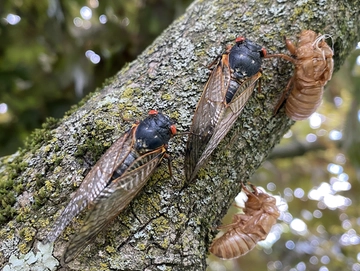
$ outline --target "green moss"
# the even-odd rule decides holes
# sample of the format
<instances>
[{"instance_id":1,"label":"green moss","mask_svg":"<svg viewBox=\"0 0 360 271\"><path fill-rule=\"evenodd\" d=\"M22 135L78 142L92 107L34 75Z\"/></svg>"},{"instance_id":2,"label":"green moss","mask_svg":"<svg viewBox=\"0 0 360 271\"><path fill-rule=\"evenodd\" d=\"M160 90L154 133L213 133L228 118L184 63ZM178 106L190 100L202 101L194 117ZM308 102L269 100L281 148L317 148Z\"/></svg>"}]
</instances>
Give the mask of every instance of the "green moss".
<instances>
[{"instance_id":1,"label":"green moss","mask_svg":"<svg viewBox=\"0 0 360 271\"><path fill-rule=\"evenodd\" d=\"M34 195L34 199L35 203L33 206L35 210L37 210L41 208L46 202L49 196L47 190L43 185Z\"/></svg>"},{"instance_id":2,"label":"green moss","mask_svg":"<svg viewBox=\"0 0 360 271\"><path fill-rule=\"evenodd\" d=\"M11 219L17 214L17 210L16 210L10 205L5 205L1 204L0 217L0 224L6 223L7 222ZM16 201L15 197L14 196L10 199L14 202ZM6 197L11 197L7 195L6 195Z\"/></svg>"},{"instance_id":3,"label":"green moss","mask_svg":"<svg viewBox=\"0 0 360 271\"><path fill-rule=\"evenodd\" d=\"M20 180L19 184L18 184L13 187L15 192L18 194L21 194L24 190L24 186Z\"/></svg>"},{"instance_id":4,"label":"green moss","mask_svg":"<svg viewBox=\"0 0 360 271\"><path fill-rule=\"evenodd\" d=\"M26 139L24 143L26 148L33 151L36 149L38 149L42 144L43 143L51 139L52 135L51 136L51 131L44 129L35 129L35 131Z\"/></svg>"},{"instance_id":5,"label":"green moss","mask_svg":"<svg viewBox=\"0 0 360 271\"><path fill-rule=\"evenodd\" d=\"M47 130L51 130L56 128L57 127L58 127L60 121L58 121L60 120L52 117L48 117L42 125L42 128Z\"/></svg>"},{"instance_id":6,"label":"green moss","mask_svg":"<svg viewBox=\"0 0 360 271\"><path fill-rule=\"evenodd\" d=\"M44 184L46 180L47 179L41 176L43 175L39 174L36 174L35 176L35 180L36 188L41 188Z\"/></svg>"}]
</instances>

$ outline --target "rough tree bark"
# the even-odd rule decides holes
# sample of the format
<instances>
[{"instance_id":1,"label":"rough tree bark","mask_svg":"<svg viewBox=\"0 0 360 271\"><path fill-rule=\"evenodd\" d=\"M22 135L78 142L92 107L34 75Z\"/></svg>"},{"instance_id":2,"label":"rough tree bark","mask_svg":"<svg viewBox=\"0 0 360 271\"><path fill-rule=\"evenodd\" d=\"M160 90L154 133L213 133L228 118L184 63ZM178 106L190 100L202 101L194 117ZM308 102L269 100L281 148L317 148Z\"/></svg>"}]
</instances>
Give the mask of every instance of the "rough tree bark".
<instances>
[{"instance_id":1,"label":"rough tree bark","mask_svg":"<svg viewBox=\"0 0 360 271\"><path fill-rule=\"evenodd\" d=\"M206 65L224 50L224 45L234 40L237 35L244 35L267 48L268 52L285 52L283 36L294 38L303 29L310 29L331 35L334 43L336 70L341 65L360 37L359 18L360 1L260 1L200 0L194 2L181 17L172 24L134 61L126 66L102 88L58 122L50 121L40 130L35 132L24 149L11 156L1 159L0 171L3 191L7 191L1 218L6 221L0 232L0 265L10 270L18 270L15 266L31 266L32 270L40 270L46 266L53 270L62 268L54 257L59 259L70 238L76 231L84 218L84 213L73 221L53 246L43 246L39 243L88 171L100 156L132 123L123 121L122 116L139 119L145 116L149 109L157 109L170 115L175 121L180 132L188 130L196 105L209 74ZM282 112L273 118L272 112L292 71L291 65L281 60L265 60L261 94L256 90L236 124L213 154L209 163L199 174L198 179L189 185L184 185L183 161L186 136L175 137L171 141L169 149L173 160L173 179L169 176L166 162L162 164L143 190L117 219L87 247L79 257L66 268L70 270L163 270L205 270L209 245L215 233L215 228L240 189L240 182L248 179L266 158L273 147L293 123Z\"/></svg>"}]
</instances>

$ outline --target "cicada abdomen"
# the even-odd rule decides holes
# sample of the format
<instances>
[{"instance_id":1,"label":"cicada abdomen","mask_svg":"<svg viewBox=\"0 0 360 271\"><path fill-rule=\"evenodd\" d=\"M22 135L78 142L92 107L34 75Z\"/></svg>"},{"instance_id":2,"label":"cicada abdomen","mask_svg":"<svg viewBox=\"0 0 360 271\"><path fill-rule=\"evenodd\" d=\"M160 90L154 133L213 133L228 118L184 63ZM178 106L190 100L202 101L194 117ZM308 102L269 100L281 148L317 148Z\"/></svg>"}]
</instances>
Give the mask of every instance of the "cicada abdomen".
<instances>
[{"instance_id":1,"label":"cicada abdomen","mask_svg":"<svg viewBox=\"0 0 360 271\"><path fill-rule=\"evenodd\" d=\"M49 233L45 242L51 242L56 240L56 239L75 216L81 212L86 206L90 206L90 211L84 224L77 235L73 238L64 254L64 262L70 262L80 251L100 230L120 213L125 208L141 189L145 184L162 159L166 154L167 144L170 139L176 132L175 126L168 117L160 113L155 110L151 110L147 118L140 122L133 125L131 129L115 142L100 159L85 178L76 193L55 223L52 231Z\"/></svg>"},{"instance_id":2,"label":"cicada abdomen","mask_svg":"<svg viewBox=\"0 0 360 271\"><path fill-rule=\"evenodd\" d=\"M265 239L269 233L272 227L276 222L280 214L278 209L276 206L276 199L273 197L256 189L256 187L252 186L254 192L249 191L244 185L243 189L248 197L248 199L245 203L244 214L235 215L231 224L225 226L228 230L220 237L214 240L209 249L210 252L216 256L223 259L234 259L246 254L254 248L258 242Z\"/></svg>"},{"instance_id":3,"label":"cicada abdomen","mask_svg":"<svg viewBox=\"0 0 360 271\"><path fill-rule=\"evenodd\" d=\"M288 83L286 88L275 110L276 113L286 98L285 109L287 116L294 120L302 120L306 119L314 113L321 103L325 84L331 79L333 71L333 51L325 41L326 35L319 35L311 30L305 30L300 33L298 42L296 46L288 39L285 39L286 45L292 57L286 55L280 54L269 55L268 57L280 57L290 61L295 64L295 70L293 76Z\"/></svg>"},{"instance_id":4,"label":"cicada abdomen","mask_svg":"<svg viewBox=\"0 0 360 271\"><path fill-rule=\"evenodd\" d=\"M193 122L191 126L185 153L185 174L188 181L193 180L196 176L198 171L204 164L210 155L219 143L225 136L232 126L240 114L251 95L261 75L262 58L266 55L266 50L259 45L243 37L238 37L234 46L228 46L226 51L216 63L206 84L202 95L199 101L193 118Z\"/></svg>"}]
</instances>

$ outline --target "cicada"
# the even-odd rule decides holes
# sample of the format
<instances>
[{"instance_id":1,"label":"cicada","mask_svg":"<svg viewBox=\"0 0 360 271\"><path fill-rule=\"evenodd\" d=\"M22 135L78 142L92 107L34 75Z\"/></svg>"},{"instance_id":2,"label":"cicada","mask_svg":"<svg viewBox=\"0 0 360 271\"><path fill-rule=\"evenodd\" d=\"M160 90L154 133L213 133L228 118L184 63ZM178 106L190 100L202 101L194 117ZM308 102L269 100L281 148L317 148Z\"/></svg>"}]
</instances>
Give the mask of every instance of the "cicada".
<instances>
[{"instance_id":1,"label":"cicada","mask_svg":"<svg viewBox=\"0 0 360 271\"><path fill-rule=\"evenodd\" d=\"M307 119L310 115L314 113L321 103L325 84L331 79L333 71L333 51L324 40L328 35L319 35L311 30L305 30L300 33L298 42L296 47L289 39L285 38L286 46L292 56L281 54L270 55L267 57L280 57L289 61L295 65L295 70L292 78L290 79L282 96L276 107L275 112L276 113L288 95L285 105L285 109L287 116L293 120L302 120Z\"/></svg>"},{"instance_id":2,"label":"cicada","mask_svg":"<svg viewBox=\"0 0 360 271\"><path fill-rule=\"evenodd\" d=\"M244 214L235 215L231 224L225 226L228 230L220 237L214 240L209 249L210 252L216 256L223 259L234 259L246 254L253 249L258 242L265 239L269 233L272 227L276 222L280 214L276 204L276 199L268 194L261 192L254 186L252 186L253 192L249 191L243 184L243 189L248 197L248 199L245 203Z\"/></svg>"},{"instance_id":3,"label":"cicada","mask_svg":"<svg viewBox=\"0 0 360 271\"><path fill-rule=\"evenodd\" d=\"M161 161L166 156L167 146L168 142L172 136L176 134L176 127L168 117L154 110L150 110L147 118L140 122L133 124L132 128L128 131L115 142L99 160L87 175L69 203L55 223L52 230L48 235L46 241L51 242L55 241L60 234L75 216L88 206L90 210L84 224L78 233L74 236L64 254L63 259L65 263L71 261L99 232L125 208L138 193L145 184Z\"/></svg>"},{"instance_id":4,"label":"cicada","mask_svg":"<svg viewBox=\"0 0 360 271\"><path fill-rule=\"evenodd\" d=\"M226 52L212 64L214 67L206 84L202 95L198 103L193 119L188 138L185 154L185 174L188 181L193 180L196 176L198 171L204 164L210 155L231 128L234 123L240 114L251 95L261 75L262 58L266 55L266 50L259 45L241 36L236 39L236 44L233 46L227 46Z\"/></svg>"}]
</instances>

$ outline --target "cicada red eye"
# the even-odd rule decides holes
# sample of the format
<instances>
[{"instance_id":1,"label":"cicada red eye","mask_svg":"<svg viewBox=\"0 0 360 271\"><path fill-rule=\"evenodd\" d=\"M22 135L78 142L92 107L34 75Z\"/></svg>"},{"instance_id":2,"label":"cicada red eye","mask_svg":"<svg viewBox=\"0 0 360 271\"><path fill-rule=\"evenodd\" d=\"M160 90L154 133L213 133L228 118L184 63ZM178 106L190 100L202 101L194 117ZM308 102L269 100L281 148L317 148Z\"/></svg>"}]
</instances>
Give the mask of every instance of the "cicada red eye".
<instances>
[{"instance_id":1,"label":"cicada red eye","mask_svg":"<svg viewBox=\"0 0 360 271\"><path fill-rule=\"evenodd\" d=\"M266 49L264 48L262 48L260 54L261 52L262 57L266 57L267 53Z\"/></svg>"},{"instance_id":2,"label":"cicada red eye","mask_svg":"<svg viewBox=\"0 0 360 271\"><path fill-rule=\"evenodd\" d=\"M158 111L153 109L149 111L148 115L157 115L158 113Z\"/></svg>"},{"instance_id":3,"label":"cicada red eye","mask_svg":"<svg viewBox=\"0 0 360 271\"><path fill-rule=\"evenodd\" d=\"M171 135L175 135L177 132L176 126L175 125L171 125L170 128Z\"/></svg>"},{"instance_id":4,"label":"cicada red eye","mask_svg":"<svg viewBox=\"0 0 360 271\"><path fill-rule=\"evenodd\" d=\"M247 39L246 38L242 36L238 36L235 40L236 43L243 42Z\"/></svg>"}]
</instances>

